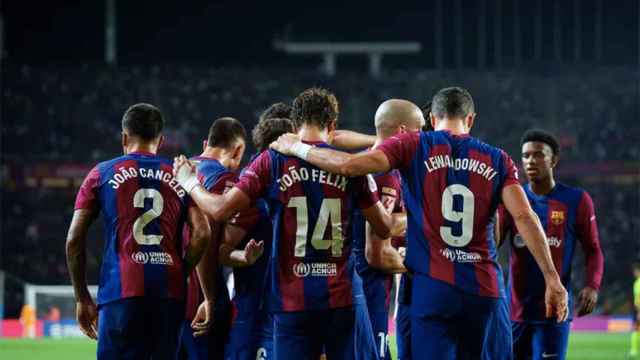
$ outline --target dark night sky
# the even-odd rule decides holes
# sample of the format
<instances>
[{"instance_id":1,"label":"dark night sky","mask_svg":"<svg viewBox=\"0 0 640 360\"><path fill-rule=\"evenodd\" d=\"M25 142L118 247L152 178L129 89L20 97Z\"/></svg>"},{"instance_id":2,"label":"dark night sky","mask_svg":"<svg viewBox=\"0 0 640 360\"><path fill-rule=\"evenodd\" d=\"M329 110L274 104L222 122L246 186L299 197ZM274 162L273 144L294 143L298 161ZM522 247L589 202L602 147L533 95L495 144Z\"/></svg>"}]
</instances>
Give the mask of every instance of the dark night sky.
<instances>
[{"instance_id":1,"label":"dark night sky","mask_svg":"<svg viewBox=\"0 0 640 360\"><path fill-rule=\"evenodd\" d=\"M376 6L374 2L341 2L335 1L313 2L291 1L226 1L118 0L118 57L120 63L172 62L177 61L223 65L279 64L286 58L272 49L272 42L276 35L298 40L360 41L373 40L421 41L425 48L433 47L434 31L434 1L384 2L385 6ZM6 48L9 61L33 63L102 61L104 46L104 1L71 0L4 0L2 10L5 21ZM607 63L636 63L638 44L638 0L603 1L603 52ZM595 21L595 0L580 0L582 49L586 63L594 57L592 47ZM461 0L464 49L473 49L477 36L478 6L483 2ZM524 59L529 57L533 35L533 10L535 1L521 1L519 10ZM454 1L444 0L443 4L444 54L445 64L452 64L455 45L453 33ZM562 0L560 14L564 54L571 60L573 35L573 0ZM502 0L502 31L503 53L508 57L512 51L514 16L513 0ZM542 0L544 53L550 52L553 47L553 2ZM491 53L496 0L486 0L488 52ZM433 59L423 52L423 58L413 59L427 66L432 65ZM476 49L467 51L475 57Z\"/></svg>"}]
</instances>

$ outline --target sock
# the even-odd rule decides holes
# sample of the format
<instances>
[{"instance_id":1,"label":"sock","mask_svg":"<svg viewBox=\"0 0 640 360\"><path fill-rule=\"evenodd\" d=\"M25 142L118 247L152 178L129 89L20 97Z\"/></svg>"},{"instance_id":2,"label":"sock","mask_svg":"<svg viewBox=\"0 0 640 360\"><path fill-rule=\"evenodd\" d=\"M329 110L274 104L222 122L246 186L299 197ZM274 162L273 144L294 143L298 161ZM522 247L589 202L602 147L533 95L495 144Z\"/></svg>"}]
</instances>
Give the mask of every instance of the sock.
<instances>
[{"instance_id":1,"label":"sock","mask_svg":"<svg viewBox=\"0 0 640 360\"><path fill-rule=\"evenodd\" d=\"M631 344L630 355L635 356L639 355L638 354L638 343L640 340L640 334L639 336L640 331L633 331L631 335Z\"/></svg>"}]
</instances>

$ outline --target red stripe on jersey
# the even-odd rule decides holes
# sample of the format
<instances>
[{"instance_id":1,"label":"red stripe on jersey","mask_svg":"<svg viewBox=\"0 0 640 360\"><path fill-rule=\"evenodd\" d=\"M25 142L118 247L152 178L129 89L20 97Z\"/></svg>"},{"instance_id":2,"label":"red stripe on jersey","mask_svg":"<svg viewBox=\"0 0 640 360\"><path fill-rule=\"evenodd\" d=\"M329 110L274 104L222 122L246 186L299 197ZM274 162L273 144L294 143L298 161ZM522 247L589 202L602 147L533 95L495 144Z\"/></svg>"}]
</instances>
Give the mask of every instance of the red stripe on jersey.
<instances>
[{"instance_id":1,"label":"red stripe on jersey","mask_svg":"<svg viewBox=\"0 0 640 360\"><path fill-rule=\"evenodd\" d=\"M298 260L295 256L296 232L297 228L297 209L293 207L288 207L288 202L293 197L306 195L300 182L296 182L284 192L280 192L280 200L284 206L282 214L282 228L278 251L279 266L278 273L278 282L281 298L283 311L301 311L305 309L304 278L296 276L293 269L294 265L299 264L302 259ZM289 166L295 166L299 168L297 159L290 158L284 162L281 173L286 174Z\"/></svg>"},{"instance_id":2,"label":"red stripe on jersey","mask_svg":"<svg viewBox=\"0 0 640 360\"><path fill-rule=\"evenodd\" d=\"M160 245L164 252L170 254L174 264L166 267L167 275L167 292L168 297L176 299L182 299L184 291L183 268L182 259L178 256L179 250L183 244L178 242L178 231L176 231L176 224L179 224L183 205L176 193L167 183L161 181L160 192L164 200L164 208L162 214L158 219L160 223L162 234L165 234ZM172 174L172 166L163 163L160 168L167 174Z\"/></svg>"},{"instance_id":3,"label":"red stripe on jersey","mask_svg":"<svg viewBox=\"0 0 640 360\"><path fill-rule=\"evenodd\" d=\"M423 184L423 196L424 212L423 214L424 232L429 250L429 275L434 278L444 281L451 284L455 284L454 263L446 259L441 253L446 246L440 235L440 228L444 223L441 206L442 198L442 194L447 185L447 168L444 167L432 172L426 172ZM440 155L450 154L451 150L449 145L443 144L439 145L434 145L431 149L428 157ZM434 188L439 191L433 191Z\"/></svg>"},{"instance_id":4,"label":"red stripe on jersey","mask_svg":"<svg viewBox=\"0 0 640 360\"><path fill-rule=\"evenodd\" d=\"M137 218L141 215L144 209L133 207L134 194L140 188L137 181L125 181L116 190L117 214L118 214L117 225L117 251L119 259L121 287L121 297L144 296L144 266L133 261L131 255L138 251L138 245L133 236L133 224ZM115 171L122 167L128 168L131 167L138 169L138 165L136 160L126 160L113 165Z\"/></svg>"},{"instance_id":5,"label":"red stripe on jersey","mask_svg":"<svg viewBox=\"0 0 640 360\"><path fill-rule=\"evenodd\" d=\"M481 255L481 263L474 265L479 296L485 296L498 297L500 294L498 284L498 277L496 269L493 265L493 259L489 259L489 250L487 234L487 226L493 214L489 214L488 211L492 200L493 190L492 188L493 182L489 181L480 174L470 171L468 183L471 191L474 195L474 217L473 238L472 242L468 245L470 251L475 252ZM492 162L490 155L473 150L469 150L468 159L473 159L491 166Z\"/></svg>"},{"instance_id":6,"label":"red stripe on jersey","mask_svg":"<svg viewBox=\"0 0 640 360\"><path fill-rule=\"evenodd\" d=\"M510 257L510 268L511 274L509 274L510 279L510 294L511 292L510 300L510 316L513 321L523 321L523 315L524 307L520 300L526 291L526 281L519 281L525 277L523 270L527 267L521 264L521 262L526 261L523 256L518 256L512 253Z\"/></svg>"},{"instance_id":7,"label":"red stripe on jersey","mask_svg":"<svg viewBox=\"0 0 640 360\"><path fill-rule=\"evenodd\" d=\"M335 261L337 265L337 272L336 276L327 276L329 296L329 307L334 308L343 307L352 305L352 285L351 280L353 274L348 273L347 260L352 244L347 237L348 231L349 207L357 205L350 202L349 195L334 186L323 184L324 199L333 198L337 198L341 200L341 221L340 228L343 240L343 245L340 259L331 256L332 249L330 247L328 256L330 261ZM332 239L332 224L330 218L325 233L325 239ZM327 183L335 183L337 177L333 174L329 174L332 179L327 179Z\"/></svg>"},{"instance_id":8,"label":"red stripe on jersey","mask_svg":"<svg viewBox=\"0 0 640 360\"><path fill-rule=\"evenodd\" d=\"M563 202L556 200L549 199L548 202L547 217L546 232L547 240L549 244L553 262L557 271L561 278L565 275L562 273L563 264L565 241L565 227L568 220L568 208Z\"/></svg>"}]
</instances>

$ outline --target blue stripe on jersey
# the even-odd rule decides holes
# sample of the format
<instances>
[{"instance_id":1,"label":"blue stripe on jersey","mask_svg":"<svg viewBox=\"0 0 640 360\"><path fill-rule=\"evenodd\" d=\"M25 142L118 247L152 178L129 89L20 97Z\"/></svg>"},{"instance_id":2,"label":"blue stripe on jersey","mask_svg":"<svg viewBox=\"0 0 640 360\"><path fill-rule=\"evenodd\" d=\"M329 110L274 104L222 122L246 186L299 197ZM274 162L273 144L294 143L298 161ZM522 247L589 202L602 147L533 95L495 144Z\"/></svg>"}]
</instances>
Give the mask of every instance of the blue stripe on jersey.
<instances>
[{"instance_id":1,"label":"blue stripe on jersey","mask_svg":"<svg viewBox=\"0 0 640 360\"><path fill-rule=\"evenodd\" d=\"M121 288L119 259L117 249L118 244L117 237L117 201L116 190L108 186L101 186L99 199L102 203L104 227L104 233L105 239L103 257L100 278L100 283L97 300L98 304L102 304L120 298L122 292ZM115 170L113 167L114 160L99 164L100 184L113 177ZM118 281L109 281L110 278L116 278Z\"/></svg>"},{"instance_id":2,"label":"blue stripe on jersey","mask_svg":"<svg viewBox=\"0 0 640 360\"><path fill-rule=\"evenodd\" d=\"M144 278L145 294L162 297L166 297L168 293L167 288L168 283L166 266L160 265L156 265L149 263L143 264L144 274ZM139 189L154 189L160 192L161 181L143 177L138 177ZM139 157L129 157L133 160L136 160L138 168L153 169L154 172L160 169L161 164L158 160L149 161ZM143 234L148 235L157 235L162 234L158 218L155 218L143 228ZM160 245L145 245L137 244L140 250L146 252L161 252L163 251ZM141 214L152 208L154 199L149 198L144 199L144 207L140 212Z\"/></svg>"},{"instance_id":3,"label":"blue stripe on jersey","mask_svg":"<svg viewBox=\"0 0 640 360\"><path fill-rule=\"evenodd\" d=\"M328 277L312 276L304 277L305 308L329 308L328 297L322 295L329 295L328 282ZM316 194L324 194L323 188L322 184L309 181L305 182L301 182L305 194L307 194L308 216L308 226L306 239L311 239L319 217L320 209L325 196L319 196ZM311 241L306 241L306 253L303 261L314 261L317 259L322 262L329 260L322 254L318 252L326 252L326 250L317 250L311 245ZM302 160L299 161L304 164Z\"/></svg>"},{"instance_id":4,"label":"blue stripe on jersey","mask_svg":"<svg viewBox=\"0 0 640 360\"><path fill-rule=\"evenodd\" d=\"M454 275L456 285L467 289L473 293L477 293L479 288L475 272L475 268L472 263L454 262ZM470 187L468 171L456 171L452 168L448 168L448 185L455 184L463 185L468 188ZM451 156L456 159L463 158L467 158L469 154L469 146L455 146L453 143ZM451 227L453 236L460 236L462 233L462 221L456 222L451 222L444 218L444 225ZM463 196L453 196L453 207L454 211L463 211ZM462 139L451 139L452 142L462 142L468 140L467 137Z\"/></svg>"}]
</instances>

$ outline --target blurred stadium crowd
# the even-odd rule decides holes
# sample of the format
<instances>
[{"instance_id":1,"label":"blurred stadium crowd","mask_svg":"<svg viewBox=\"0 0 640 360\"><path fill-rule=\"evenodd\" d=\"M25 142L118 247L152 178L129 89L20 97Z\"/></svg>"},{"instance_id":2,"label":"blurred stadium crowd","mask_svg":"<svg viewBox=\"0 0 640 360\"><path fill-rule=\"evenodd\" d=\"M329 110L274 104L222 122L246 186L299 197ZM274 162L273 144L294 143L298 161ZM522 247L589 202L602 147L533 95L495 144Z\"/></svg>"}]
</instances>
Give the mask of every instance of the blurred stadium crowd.
<instances>
[{"instance_id":1,"label":"blurred stadium crowd","mask_svg":"<svg viewBox=\"0 0 640 360\"><path fill-rule=\"evenodd\" d=\"M454 85L466 86L475 98L478 117L474 135L506 149L516 161L519 157L519 139L524 130L533 127L545 128L557 134L562 146L558 178L569 184L584 187L592 195L598 216L606 269L600 307L601 312L624 312L631 262L639 256L640 206L638 163L640 156L640 135L638 97L639 72L629 67L601 67L584 71L580 68L530 71L478 71L390 70L376 80L360 73L346 73L330 79L308 71L282 68L219 68L179 65L109 67L105 65L61 66L6 65L2 68L2 155L4 159L1 171L2 227L0 257L3 269L20 275L22 281L39 284L66 284L68 280L64 255L65 232L72 212L77 183L34 182L40 168L50 169L65 165L87 170L97 162L120 154L120 116L130 104L143 101L158 105L167 118L166 143L162 152L169 157L178 153L193 154L198 153L211 121L222 116L236 116L249 130L257 121L257 114L273 102L288 101L304 88L315 85L328 87L337 94L341 107L339 127L372 133L373 114L378 104L388 98L405 98L422 105L439 88ZM102 243L101 226L96 226L90 238L89 281L97 284ZM16 318L22 299L22 288L9 286L5 315ZM579 266L575 278L579 287L583 268Z\"/></svg>"}]
</instances>

